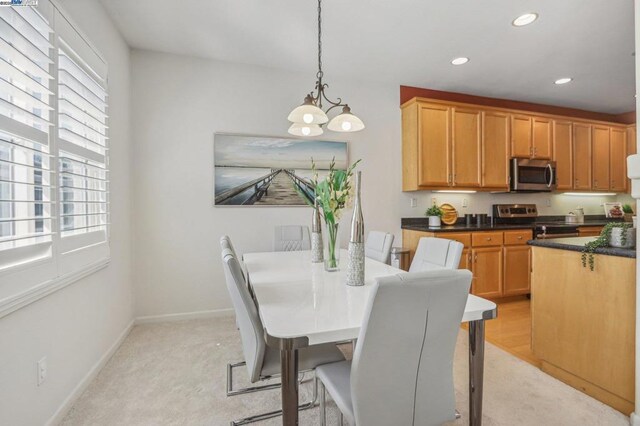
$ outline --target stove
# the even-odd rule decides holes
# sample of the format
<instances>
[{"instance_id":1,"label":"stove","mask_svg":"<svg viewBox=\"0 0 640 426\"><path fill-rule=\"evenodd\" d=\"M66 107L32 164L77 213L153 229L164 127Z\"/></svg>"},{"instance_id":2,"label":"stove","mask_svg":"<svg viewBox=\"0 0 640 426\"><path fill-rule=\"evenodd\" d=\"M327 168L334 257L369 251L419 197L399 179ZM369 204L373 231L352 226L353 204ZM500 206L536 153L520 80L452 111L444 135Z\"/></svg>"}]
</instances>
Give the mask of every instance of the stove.
<instances>
[{"instance_id":1,"label":"stove","mask_svg":"<svg viewBox=\"0 0 640 426\"><path fill-rule=\"evenodd\" d=\"M530 225L534 232L534 237L537 239L572 237L578 236L578 225L566 224L563 222L541 222L537 221L538 213L536 204L495 204L493 207L493 216L496 224Z\"/></svg>"}]
</instances>

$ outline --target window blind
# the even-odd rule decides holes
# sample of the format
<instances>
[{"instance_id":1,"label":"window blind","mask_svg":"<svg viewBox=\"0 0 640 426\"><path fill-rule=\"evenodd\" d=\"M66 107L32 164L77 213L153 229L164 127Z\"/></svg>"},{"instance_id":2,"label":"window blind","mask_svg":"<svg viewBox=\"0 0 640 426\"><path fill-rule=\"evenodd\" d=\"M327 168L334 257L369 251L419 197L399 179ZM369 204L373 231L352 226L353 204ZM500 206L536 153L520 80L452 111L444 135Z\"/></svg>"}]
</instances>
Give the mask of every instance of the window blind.
<instances>
[{"instance_id":1,"label":"window blind","mask_svg":"<svg viewBox=\"0 0 640 426\"><path fill-rule=\"evenodd\" d=\"M63 253L90 245L105 241L109 216L108 203L109 179L107 155L108 151L107 122L107 99L106 84L91 68L88 63L82 60L61 37L58 52L58 121L60 230L63 241Z\"/></svg>"},{"instance_id":2,"label":"window blind","mask_svg":"<svg viewBox=\"0 0 640 426\"><path fill-rule=\"evenodd\" d=\"M47 21L34 9L28 7L16 8L0 8L0 270L36 259L51 256L51 247L54 230L52 219L52 193L55 182L53 178L50 138L52 122L52 103L53 99L52 84L52 31Z\"/></svg>"}]
</instances>

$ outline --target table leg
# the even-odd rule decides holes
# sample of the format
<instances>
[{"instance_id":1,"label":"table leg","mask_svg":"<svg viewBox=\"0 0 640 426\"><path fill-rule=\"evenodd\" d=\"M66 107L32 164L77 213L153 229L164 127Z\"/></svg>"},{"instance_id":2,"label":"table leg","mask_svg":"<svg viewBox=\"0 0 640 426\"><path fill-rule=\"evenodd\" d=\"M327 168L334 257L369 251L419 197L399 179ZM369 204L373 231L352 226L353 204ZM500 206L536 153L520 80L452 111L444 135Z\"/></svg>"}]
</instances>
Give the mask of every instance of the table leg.
<instances>
[{"instance_id":1,"label":"table leg","mask_svg":"<svg viewBox=\"0 0 640 426\"><path fill-rule=\"evenodd\" d=\"M281 346L280 359L281 357L282 408L282 422L283 426L297 426L298 424L298 359L298 350L291 345L285 344Z\"/></svg>"},{"instance_id":2,"label":"table leg","mask_svg":"<svg viewBox=\"0 0 640 426\"><path fill-rule=\"evenodd\" d=\"M469 424L472 426L481 426L482 422L482 408L483 386L484 358L485 330L484 320L469 321Z\"/></svg>"}]
</instances>

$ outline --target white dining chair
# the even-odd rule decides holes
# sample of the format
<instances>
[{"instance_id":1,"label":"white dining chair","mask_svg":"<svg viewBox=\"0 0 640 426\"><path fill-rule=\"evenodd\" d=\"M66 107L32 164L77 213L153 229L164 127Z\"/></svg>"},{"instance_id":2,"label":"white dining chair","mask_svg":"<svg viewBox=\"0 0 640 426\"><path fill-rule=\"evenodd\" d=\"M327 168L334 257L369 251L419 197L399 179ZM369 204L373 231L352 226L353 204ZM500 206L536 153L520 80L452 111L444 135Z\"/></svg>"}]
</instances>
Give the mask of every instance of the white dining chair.
<instances>
[{"instance_id":1,"label":"white dining chair","mask_svg":"<svg viewBox=\"0 0 640 426\"><path fill-rule=\"evenodd\" d=\"M377 279L365 309L364 320L352 360L318 366L316 371L320 392L320 423L326 425L326 391L330 394L341 413L351 426L436 425L456 419L453 377L453 356L472 277L470 270L441 270L401 274Z\"/></svg>"},{"instance_id":2,"label":"white dining chair","mask_svg":"<svg viewBox=\"0 0 640 426\"><path fill-rule=\"evenodd\" d=\"M275 226L274 245L274 251L296 251L309 250L311 249L311 245L309 229L307 226L295 225L288 225L284 226Z\"/></svg>"},{"instance_id":3,"label":"white dining chair","mask_svg":"<svg viewBox=\"0 0 640 426\"><path fill-rule=\"evenodd\" d=\"M266 345L263 328L256 305L250 294L240 263L230 248L228 239L221 238L222 258L227 287L235 311L241 339L244 361L239 363L227 365L227 396L231 396L270 389L279 388L280 383L257 386L240 389L233 389L233 368L241 366L246 366L251 383L269 379L280 375L280 350ZM299 372L309 371L322 364L344 360L344 356L334 344L312 345L299 350ZM280 410L232 421L232 425L240 425L254 422L281 415ZM315 405L316 393L311 403L304 404L301 408L310 408Z\"/></svg>"},{"instance_id":4,"label":"white dining chair","mask_svg":"<svg viewBox=\"0 0 640 426\"><path fill-rule=\"evenodd\" d=\"M416 272L440 269L458 269L464 245L460 242L442 238L422 237L419 241L414 257L409 268L409 272Z\"/></svg>"},{"instance_id":5,"label":"white dining chair","mask_svg":"<svg viewBox=\"0 0 640 426\"><path fill-rule=\"evenodd\" d=\"M394 235L389 233L378 231L369 231L365 244L365 256L383 263L389 264L391 250L394 239Z\"/></svg>"}]
</instances>

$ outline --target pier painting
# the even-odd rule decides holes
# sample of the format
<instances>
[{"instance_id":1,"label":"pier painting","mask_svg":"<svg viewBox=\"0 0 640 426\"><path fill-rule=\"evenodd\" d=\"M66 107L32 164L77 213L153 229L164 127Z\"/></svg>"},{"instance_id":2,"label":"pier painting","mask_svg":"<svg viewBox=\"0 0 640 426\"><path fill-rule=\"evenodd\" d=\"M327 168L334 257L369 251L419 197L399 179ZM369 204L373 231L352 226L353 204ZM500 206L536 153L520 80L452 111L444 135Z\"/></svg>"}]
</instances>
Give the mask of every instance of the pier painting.
<instances>
[{"instance_id":1,"label":"pier painting","mask_svg":"<svg viewBox=\"0 0 640 426\"><path fill-rule=\"evenodd\" d=\"M331 162L335 157L336 168L344 170L348 167L347 143L341 142L222 134L215 134L214 139L214 205L239 206L303 206L313 199L314 190L312 182L311 157L315 161L320 180L325 177Z\"/></svg>"}]
</instances>

